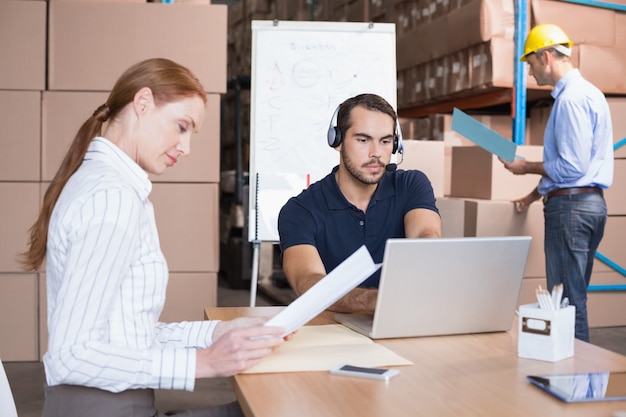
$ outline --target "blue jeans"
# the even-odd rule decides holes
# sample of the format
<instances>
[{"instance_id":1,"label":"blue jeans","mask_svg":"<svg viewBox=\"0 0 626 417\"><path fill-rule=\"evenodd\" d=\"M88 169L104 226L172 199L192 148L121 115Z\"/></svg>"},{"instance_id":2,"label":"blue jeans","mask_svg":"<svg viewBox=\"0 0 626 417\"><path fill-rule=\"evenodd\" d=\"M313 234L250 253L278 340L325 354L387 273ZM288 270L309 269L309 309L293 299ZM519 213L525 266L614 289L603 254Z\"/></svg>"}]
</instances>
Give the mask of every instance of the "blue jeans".
<instances>
[{"instance_id":1,"label":"blue jeans","mask_svg":"<svg viewBox=\"0 0 626 417\"><path fill-rule=\"evenodd\" d=\"M545 232L545 249L547 284L550 292L555 285L562 283L564 288L563 296L568 297L570 305L574 305L576 309L575 337L584 341L589 341L589 330L587 316L587 288L590 281L595 254L603 235L607 217L607 209L605 201L602 195L597 193L587 193L574 195L550 197L544 205Z\"/></svg>"}]
</instances>

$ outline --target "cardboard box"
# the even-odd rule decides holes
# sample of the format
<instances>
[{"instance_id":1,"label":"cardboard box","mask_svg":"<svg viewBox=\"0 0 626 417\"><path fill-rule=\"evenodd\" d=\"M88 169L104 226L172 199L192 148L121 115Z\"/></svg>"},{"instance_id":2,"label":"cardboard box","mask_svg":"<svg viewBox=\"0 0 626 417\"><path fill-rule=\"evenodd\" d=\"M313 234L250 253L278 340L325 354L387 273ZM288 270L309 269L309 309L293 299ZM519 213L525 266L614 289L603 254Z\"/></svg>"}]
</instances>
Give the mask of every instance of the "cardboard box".
<instances>
[{"instance_id":1,"label":"cardboard box","mask_svg":"<svg viewBox=\"0 0 626 417\"><path fill-rule=\"evenodd\" d=\"M626 114L626 97L607 97L607 100L611 114L612 123L614 139L614 145L626 138L626 117L623 116ZM615 158L626 158L626 143L615 150L614 154ZM626 26L626 19L625 24Z\"/></svg>"},{"instance_id":2,"label":"cardboard box","mask_svg":"<svg viewBox=\"0 0 626 417\"><path fill-rule=\"evenodd\" d=\"M544 230L543 207L541 203L533 203L525 213L517 213L511 201L470 199L461 199L446 197L437 199L437 205L442 219L443 237L480 237L503 236L531 236L532 238L523 279L529 277L545 277Z\"/></svg>"},{"instance_id":3,"label":"cardboard box","mask_svg":"<svg viewBox=\"0 0 626 417\"><path fill-rule=\"evenodd\" d=\"M417 8L417 1L415 2L403 2L393 6L393 22L395 22L396 28L396 37L402 37L406 33L421 23L421 16L419 12L416 12L414 16L411 15L412 7Z\"/></svg>"},{"instance_id":4,"label":"cardboard box","mask_svg":"<svg viewBox=\"0 0 626 417\"><path fill-rule=\"evenodd\" d=\"M208 307L217 307L217 272L208 272L206 273L176 273L170 274L170 278L168 282L165 305L162 313L159 321L166 322L199 321L204 319L204 309Z\"/></svg>"},{"instance_id":5,"label":"cardboard box","mask_svg":"<svg viewBox=\"0 0 626 417\"><path fill-rule=\"evenodd\" d=\"M404 70L446 55L451 51L448 46L448 37L450 33L449 27L445 17L441 17L430 22L418 25L418 26L397 37L397 70Z\"/></svg>"},{"instance_id":6,"label":"cardboard box","mask_svg":"<svg viewBox=\"0 0 626 417\"><path fill-rule=\"evenodd\" d=\"M448 69L449 71L448 57L442 57L429 61L426 65L426 72L425 93L426 99L435 99L447 95Z\"/></svg>"},{"instance_id":7,"label":"cardboard box","mask_svg":"<svg viewBox=\"0 0 626 417\"><path fill-rule=\"evenodd\" d=\"M400 117L399 121L403 137L406 140L422 140L420 141L432 140L430 125L430 121L429 117L411 118L404 118Z\"/></svg>"},{"instance_id":8,"label":"cardboard box","mask_svg":"<svg viewBox=\"0 0 626 417\"><path fill-rule=\"evenodd\" d=\"M443 197L444 193L444 159L445 147L443 142L435 141L411 140L403 141L405 147L403 163L397 167L400 169L414 169L419 170L426 174L432 185L435 197Z\"/></svg>"},{"instance_id":9,"label":"cardboard box","mask_svg":"<svg viewBox=\"0 0 626 417\"><path fill-rule=\"evenodd\" d=\"M36 220L39 212L40 192L39 183L17 182L0 182L0 213L3 213L0 217L0 256L0 273L7 272L11 273L18 272L23 272L23 268L18 262L18 255L26 251L29 237L29 230Z\"/></svg>"},{"instance_id":10,"label":"cardboard box","mask_svg":"<svg viewBox=\"0 0 626 417\"><path fill-rule=\"evenodd\" d=\"M456 198L444 197L442 198L438 198L436 203L442 220L442 237L447 238L465 237L465 230L466 216L466 206L467 200Z\"/></svg>"},{"instance_id":11,"label":"cardboard box","mask_svg":"<svg viewBox=\"0 0 626 417\"><path fill-rule=\"evenodd\" d=\"M469 67L470 63L469 54L470 49L465 49L460 51L454 52L449 55L448 63L449 65L448 73L447 94L454 94L470 89L470 71Z\"/></svg>"},{"instance_id":12,"label":"cardboard box","mask_svg":"<svg viewBox=\"0 0 626 417\"><path fill-rule=\"evenodd\" d=\"M605 199L607 204L608 214L616 216L621 215L626 215L626 159L614 159L614 175L612 184L605 192Z\"/></svg>"},{"instance_id":13,"label":"cardboard box","mask_svg":"<svg viewBox=\"0 0 626 417\"><path fill-rule=\"evenodd\" d=\"M43 96L42 125L42 177L44 181L49 181L53 178L78 130L98 106L105 102L108 96L109 92L78 92L44 91ZM191 154L187 157L180 160L178 164L168 169L161 175L154 175L149 178L156 182L219 182L220 156L220 96L216 94L209 94L203 126L197 134L192 135L191 144Z\"/></svg>"},{"instance_id":14,"label":"cardboard box","mask_svg":"<svg viewBox=\"0 0 626 417\"><path fill-rule=\"evenodd\" d=\"M487 85L499 87L512 87L514 82L514 45L512 40L498 37L493 37L489 42L483 43L470 48L469 55L470 62L469 71L470 87L475 88Z\"/></svg>"},{"instance_id":15,"label":"cardboard box","mask_svg":"<svg viewBox=\"0 0 626 417\"><path fill-rule=\"evenodd\" d=\"M550 114L552 108L551 104L547 106L532 107L527 110L528 121L526 130L527 136L527 144L539 146L543 146L545 130Z\"/></svg>"},{"instance_id":16,"label":"cardboard box","mask_svg":"<svg viewBox=\"0 0 626 417\"><path fill-rule=\"evenodd\" d=\"M598 248L597 252L607 258L611 262L620 266L626 269L626 253L624 250L624 237L626 233L626 217L622 216L608 216L603 237ZM613 271L612 267L597 259L594 262L593 272L606 272Z\"/></svg>"},{"instance_id":17,"label":"cardboard box","mask_svg":"<svg viewBox=\"0 0 626 417\"><path fill-rule=\"evenodd\" d=\"M559 25L575 45L586 44L611 47L615 45L616 31L614 11L607 8L549 0L532 0L532 13L535 24L549 23Z\"/></svg>"},{"instance_id":18,"label":"cardboard box","mask_svg":"<svg viewBox=\"0 0 626 417\"><path fill-rule=\"evenodd\" d=\"M130 66L144 59L155 57L168 58L188 67L201 80L207 92L222 93L226 92L226 47L227 7L223 5L187 5L147 3L50 2L49 15L48 90L109 91L122 73ZM94 29L103 27L115 28L103 36L101 31Z\"/></svg>"},{"instance_id":19,"label":"cardboard box","mask_svg":"<svg viewBox=\"0 0 626 417\"><path fill-rule=\"evenodd\" d=\"M503 38L512 41L514 35L515 21L513 1L509 0L471 0L461 7L451 11L446 16L446 23L449 31L448 40L448 52L454 52L489 40L495 37Z\"/></svg>"},{"instance_id":20,"label":"cardboard box","mask_svg":"<svg viewBox=\"0 0 626 417\"><path fill-rule=\"evenodd\" d=\"M452 147L446 146L445 150L444 173L444 196L450 196L452 187L451 185L452 177Z\"/></svg>"},{"instance_id":21,"label":"cardboard box","mask_svg":"<svg viewBox=\"0 0 626 417\"><path fill-rule=\"evenodd\" d=\"M44 91L42 101L42 165L42 181L51 181L58 169L77 132L83 123L90 117L97 107L106 102L109 92L66 92Z\"/></svg>"},{"instance_id":22,"label":"cardboard box","mask_svg":"<svg viewBox=\"0 0 626 417\"><path fill-rule=\"evenodd\" d=\"M3 128L0 132L0 147L3 153L3 162L0 166L0 181L40 181L40 168L41 114L41 91L16 91L0 90L0 124Z\"/></svg>"},{"instance_id":23,"label":"cardboard box","mask_svg":"<svg viewBox=\"0 0 626 417\"><path fill-rule=\"evenodd\" d=\"M537 301L536 290L540 285L543 289L547 287L546 283L547 281L545 276L541 277L525 277L522 281L520 292L518 299L517 307L522 305L536 303Z\"/></svg>"},{"instance_id":24,"label":"cardboard box","mask_svg":"<svg viewBox=\"0 0 626 417\"><path fill-rule=\"evenodd\" d=\"M153 202L162 251L166 257L170 272L219 272L219 201L218 184L186 184L156 183L149 198Z\"/></svg>"},{"instance_id":25,"label":"cardboard box","mask_svg":"<svg viewBox=\"0 0 626 417\"><path fill-rule=\"evenodd\" d=\"M622 12L616 11L615 14L615 47L626 47L626 12ZM612 2L615 3L615 1Z\"/></svg>"},{"instance_id":26,"label":"cardboard box","mask_svg":"<svg viewBox=\"0 0 626 417\"><path fill-rule=\"evenodd\" d=\"M402 85L398 87L402 89L401 95L406 106L422 102L426 100L426 74L427 64L422 64L424 65L415 66L403 71L405 76Z\"/></svg>"},{"instance_id":27,"label":"cardboard box","mask_svg":"<svg viewBox=\"0 0 626 417\"><path fill-rule=\"evenodd\" d=\"M618 272L599 272L594 269L591 280L590 285L594 290L588 291L588 299L587 304L589 327L603 327L626 326L626 291L622 290L620 291L610 290L611 287L623 288L626 284L626 278Z\"/></svg>"},{"instance_id":28,"label":"cardboard box","mask_svg":"<svg viewBox=\"0 0 626 417\"><path fill-rule=\"evenodd\" d=\"M39 361L38 295L38 274L32 274L0 274L0 313L0 331L4 335L0 344L0 356L4 362L17 361Z\"/></svg>"},{"instance_id":29,"label":"cardboard box","mask_svg":"<svg viewBox=\"0 0 626 417\"><path fill-rule=\"evenodd\" d=\"M515 175L506 169L496 156L477 146L452 147L451 190L450 195L454 197L461 197L498 200L512 200L520 198L531 192L537 185L540 179L539 175L530 174L524 175ZM529 161L542 161L543 155L543 147L526 145L517 147L517 154Z\"/></svg>"},{"instance_id":30,"label":"cardboard box","mask_svg":"<svg viewBox=\"0 0 626 417\"><path fill-rule=\"evenodd\" d=\"M0 89L25 90L45 90L46 52L46 2L40 1L5 0L0 2L0 15L2 19L0 26L0 83Z\"/></svg>"},{"instance_id":31,"label":"cardboard box","mask_svg":"<svg viewBox=\"0 0 626 417\"><path fill-rule=\"evenodd\" d=\"M626 66L626 47L604 47L592 45L582 45L578 46L579 54L577 66L584 77L605 93L622 94L626 93L626 81L623 73Z\"/></svg>"}]
</instances>

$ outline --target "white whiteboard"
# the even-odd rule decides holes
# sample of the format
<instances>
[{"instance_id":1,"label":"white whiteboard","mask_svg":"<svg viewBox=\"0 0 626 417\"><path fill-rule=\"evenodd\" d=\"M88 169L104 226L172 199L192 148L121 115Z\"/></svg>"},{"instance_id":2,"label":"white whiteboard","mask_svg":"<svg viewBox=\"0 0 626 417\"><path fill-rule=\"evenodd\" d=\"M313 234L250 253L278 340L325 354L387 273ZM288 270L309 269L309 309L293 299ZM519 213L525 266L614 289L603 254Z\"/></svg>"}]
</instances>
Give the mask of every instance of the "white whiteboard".
<instances>
[{"instance_id":1,"label":"white whiteboard","mask_svg":"<svg viewBox=\"0 0 626 417\"><path fill-rule=\"evenodd\" d=\"M277 222L279 211L289 198L298 194L310 184L324 177L339 163L339 153L327 144L327 133L333 113L338 105L346 99L361 93L374 93L383 97L396 108L396 64L395 23L280 21L252 21L252 46L250 158L249 241L279 241Z\"/></svg>"}]
</instances>

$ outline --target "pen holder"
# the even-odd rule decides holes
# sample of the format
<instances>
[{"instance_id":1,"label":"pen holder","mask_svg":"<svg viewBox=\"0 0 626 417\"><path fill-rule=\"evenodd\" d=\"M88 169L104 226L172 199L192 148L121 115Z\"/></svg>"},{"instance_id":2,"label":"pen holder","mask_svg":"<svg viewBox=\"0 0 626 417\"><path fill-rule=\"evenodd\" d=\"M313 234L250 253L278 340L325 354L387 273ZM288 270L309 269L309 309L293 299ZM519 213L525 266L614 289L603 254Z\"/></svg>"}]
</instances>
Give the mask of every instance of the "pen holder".
<instances>
[{"instance_id":1,"label":"pen holder","mask_svg":"<svg viewBox=\"0 0 626 417\"><path fill-rule=\"evenodd\" d=\"M554 362L574 356L575 310L575 306L570 306L554 310L541 309L538 304L529 304L520 306L519 311L518 338L518 357Z\"/></svg>"}]
</instances>

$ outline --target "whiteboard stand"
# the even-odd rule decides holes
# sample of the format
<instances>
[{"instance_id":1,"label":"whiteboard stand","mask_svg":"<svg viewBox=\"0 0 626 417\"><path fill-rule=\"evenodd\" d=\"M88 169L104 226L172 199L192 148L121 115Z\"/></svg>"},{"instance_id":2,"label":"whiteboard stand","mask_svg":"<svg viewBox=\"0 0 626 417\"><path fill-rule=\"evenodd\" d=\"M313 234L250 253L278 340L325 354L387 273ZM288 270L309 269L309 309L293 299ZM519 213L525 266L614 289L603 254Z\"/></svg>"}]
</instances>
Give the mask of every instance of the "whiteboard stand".
<instances>
[{"instance_id":1,"label":"whiteboard stand","mask_svg":"<svg viewBox=\"0 0 626 417\"><path fill-rule=\"evenodd\" d=\"M250 307L255 307L256 303L256 298L258 286L259 266L260 251L261 241L258 237L258 216L259 206L258 202L259 184L259 174L257 173L254 177L254 214L255 218L254 239L253 241L252 239L253 249L250 295Z\"/></svg>"},{"instance_id":2,"label":"whiteboard stand","mask_svg":"<svg viewBox=\"0 0 626 417\"><path fill-rule=\"evenodd\" d=\"M261 241L257 240L253 240L253 248L252 269L251 276L250 299L250 307L255 307L257 291L258 280L259 270L259 255L260 251Z\"/></svg>"}]
</instances>

